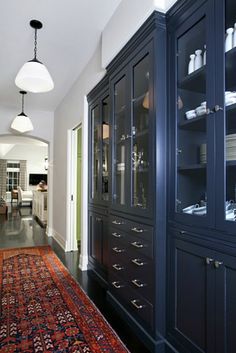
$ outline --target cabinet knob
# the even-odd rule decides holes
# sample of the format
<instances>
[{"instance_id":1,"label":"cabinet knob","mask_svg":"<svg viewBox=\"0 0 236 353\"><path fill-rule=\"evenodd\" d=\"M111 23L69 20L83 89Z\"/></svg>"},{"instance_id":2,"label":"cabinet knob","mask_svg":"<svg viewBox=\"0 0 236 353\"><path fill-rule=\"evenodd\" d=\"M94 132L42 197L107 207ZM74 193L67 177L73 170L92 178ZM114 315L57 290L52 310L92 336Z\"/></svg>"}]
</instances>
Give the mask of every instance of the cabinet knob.
<instances>
[{"instance_id":1,"label":"cabinet knob","mask_svg":"<svg viewBox=\"0 0 236 353\"><path fill-rule=\"evenodd\" d=\"M118 264L115 264L111 266L115 269L115 270L120 271L124 269L124 267L122 267L122 266Z\"/></svg>"},{"instance_id":2,"label":"cabinet knob","mask_svg":"<svg viewBox=\"0 0 236 353\"><path fill-rule=\"evenodd\" d=\"M131 245L137 248L142 248L145 246L141 243L136 241L134 242L132 242Z\"/></svg>"},{"instance_id":3,"label":"cabinet knob","mask_svg":"<svg viewBox=\"0 0 236 353\"><path fill-rule=\"evenodd\" d=\"M147 284L145 284L140 281L141 280L136 279L132 280L132 282L136 287L141 288L145 286Z\"/></svg>"},{"instance_id":4,"label":"cabinet knob","mask_svg":"<svg viewBox=\"0 0 236 353\"><path fill-rule=\"evenodd\" d=\"M139 300L135 299L133 300L131 300L132 305L137 309L139 310L145 307L144 305L138 304Z\"/></svg>"},{"instance_id":5,"label":"cabinet knob","mask_svg":"<svg viewBox=\"0 0 236 353\"><path fill-rule=\"evenodd\" d=\"M212 258L206 257L205 261L207 265L210 265L214 260Z\"/></svg>"},{"instance_id":6,"label":"cabinet knob","mask_svg":"<svg viewBox=\"0 0 236 353\"><path fill-rule=\"evenodd\" d=\"M138 266L144 266L145 264L145 263L141 261L143 260L138 259L134 259L130 260L133 261L131 262Z\"/></svg>"},{"instance_id":7,"label":"cabinet knob","mask_svg":"<svg viewBox=\"0 0 236 353\"><path fill-rule=\"evenodd\" d=\"M222 264L223 266L223 262L221 261L214 261L214 266L217 270Z\"/></svg>"},{"instance_id":8,"label":"cabinet knob","mask_svg":"<svg viewBox=\"0 0 236 353\"><path fill-rule=\"evenodd\" d=\"M131 230L137 233L142 233L145 231L143 229L135 227L131 228Z\"/></svg>"},{"instance_id":9,"label":"cabinet knob","mask_svg":"<svg viewBox=\"0 0 236 353\"><path fill-rule=\"evenodd\" d=\"M213 107L214 112L223 111L223 108L218 105L215 105L214 109Z\"/></svg>"}]
</instances>

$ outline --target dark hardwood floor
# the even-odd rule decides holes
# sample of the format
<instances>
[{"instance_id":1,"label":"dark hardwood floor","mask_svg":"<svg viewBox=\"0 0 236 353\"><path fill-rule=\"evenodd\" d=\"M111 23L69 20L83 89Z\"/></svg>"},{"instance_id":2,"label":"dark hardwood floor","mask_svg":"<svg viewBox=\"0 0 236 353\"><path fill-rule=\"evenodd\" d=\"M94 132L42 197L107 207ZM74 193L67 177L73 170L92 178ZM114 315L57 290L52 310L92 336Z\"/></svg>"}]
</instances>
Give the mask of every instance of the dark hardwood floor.
<instances>
[{"instance_id":1,"label":"dark hardwood floor","mask_svg":"<svg viewBox=\"0 0 236 353\"><path fill-rule=\"evenodd\" d=\"M78 252L73 252L65 253L53 238L48 238L43 228L33 219L31 209L30 207L22 207L18 208L15 203L13 206L9 205L8 210L8 216L0 215L0 248L12 248L45 245L49 244L57 255L90 298L95 304L114 330L115 330L121 339L130 351L132 353L149 353L150 351L145 348L143 344L139 341L138 337L134 335L128 326L119 316L107 301L105 291L91 275L89 275L88 271L79 271L78 266L79 256Z\"/></svg>"}]
</instances>

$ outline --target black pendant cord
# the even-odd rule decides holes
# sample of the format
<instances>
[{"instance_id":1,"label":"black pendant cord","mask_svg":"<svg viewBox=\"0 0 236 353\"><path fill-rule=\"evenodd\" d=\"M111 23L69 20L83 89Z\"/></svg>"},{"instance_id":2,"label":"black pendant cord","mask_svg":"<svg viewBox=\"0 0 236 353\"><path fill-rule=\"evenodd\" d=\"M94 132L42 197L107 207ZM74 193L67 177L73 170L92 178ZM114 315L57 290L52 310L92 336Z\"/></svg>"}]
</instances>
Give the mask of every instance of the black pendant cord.
<instances>
[{"instance_id":1,"label":"black pendant cord","mask_svg":"<svg viewBox=\"0 0 236 353\"><path fill-rule=\"evenodd\" d=\"M37 30L35 27L35 34L34 49L34 60L37 60Z\"/></svg>"},{"instance_id":2,"label":"black pendant cord","mask_svg":"<svg viewBox=\"0 0 236 353\"><path fill-rule=\"evenodd\" d=\"M22 113L24 113L24 94L22 94Z\"/></svg>"},{"instance_id":3,"label":"black pendant cord","mask_svg":"<svg viewBox=\"0 0 236 353\"><path fill-rule=\"evenodd\" d=\"M24 95L28 93L25 91L21 91L19 92L22 96L22 109L21 116L22 114L25 115L24 110Z\"/></svg>"}]
</instances>

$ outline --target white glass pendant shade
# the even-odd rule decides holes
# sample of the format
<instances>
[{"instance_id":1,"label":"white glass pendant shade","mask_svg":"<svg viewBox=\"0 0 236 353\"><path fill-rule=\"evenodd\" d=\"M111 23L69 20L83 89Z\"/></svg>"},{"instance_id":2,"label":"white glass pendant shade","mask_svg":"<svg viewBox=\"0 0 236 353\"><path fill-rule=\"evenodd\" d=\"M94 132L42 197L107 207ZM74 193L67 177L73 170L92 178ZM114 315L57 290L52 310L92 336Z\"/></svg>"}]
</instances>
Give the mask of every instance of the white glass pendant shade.
<instances>
[{"instance_id":1,"label":"white glass pendant shade","mask_svg":"<svg viewBox=\"0 0 236 353\"><path fill-rule=\"evenodd\" d=\"M32 92L35 93L47 92L53 89L54 88L54 84L52 79L47 69L42 63L37 60L33 59L35 60L29 61L24 64L18 73L15 80L15 84L20 88L26 91Z\"/></svg>"},{"instance_id":2,"label":"white glass pendant shade","mask_svg":"<svg viewBox=\"0 0 236 353\"><path fill-rule=\"evenodd\" d=\"M31 120L28 116L23 113L22 113L18 115L14 118L14 119L11 125L11 127L12 129L17 131L21 133L23 133L28 132L33 130L33 126Z\"/></svg>"}]
</instances>

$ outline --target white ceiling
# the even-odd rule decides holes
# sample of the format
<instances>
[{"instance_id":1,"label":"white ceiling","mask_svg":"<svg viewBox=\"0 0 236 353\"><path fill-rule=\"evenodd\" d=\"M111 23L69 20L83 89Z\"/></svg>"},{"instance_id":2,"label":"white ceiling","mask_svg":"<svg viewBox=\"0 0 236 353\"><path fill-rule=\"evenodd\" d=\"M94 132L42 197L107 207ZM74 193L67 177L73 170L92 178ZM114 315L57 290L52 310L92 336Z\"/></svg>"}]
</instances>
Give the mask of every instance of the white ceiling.
<instances>
[{"instance_id":1,"label":"white ceiling","mask_svg":"<svg viewBox=\"0 0 236 353\"><path fill-rule=\"evenodd\" d=\"M24 136L19 136L8 135L4 136L1 136L0 139L0 145L8 145L13 144L28 145L43 146L47 146L47 143L44 142L36 139Z\"/></svg>"},{"instance_id":2,"label":"white ceiling","mask_svg":"<svg viewBox=\"0 0 236 353\"><path fill-rule=\"evenodd\" d=\"M19 91L14 82L17 73L23 63L33 58L33 48L34 34L33 30L29 25L30 19L38 19L43 23L43 27L38 33L38 59L42 61L47 67L54 81L55 86L54 90L48 93L40 94L29 93L26 97L25 102L26 109L45 110L53 111L64 97L81 72L92 55L100 39L101 33L110 18L121 1L122 0L24 0L1 0L0 5L1 20L0 23L0 41L1 45L0 66L0 105L12 107L20 107L21 103Z\"/></svg>"}]
</instances>

